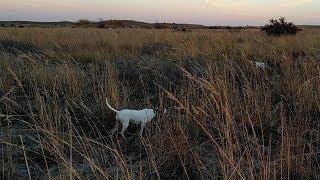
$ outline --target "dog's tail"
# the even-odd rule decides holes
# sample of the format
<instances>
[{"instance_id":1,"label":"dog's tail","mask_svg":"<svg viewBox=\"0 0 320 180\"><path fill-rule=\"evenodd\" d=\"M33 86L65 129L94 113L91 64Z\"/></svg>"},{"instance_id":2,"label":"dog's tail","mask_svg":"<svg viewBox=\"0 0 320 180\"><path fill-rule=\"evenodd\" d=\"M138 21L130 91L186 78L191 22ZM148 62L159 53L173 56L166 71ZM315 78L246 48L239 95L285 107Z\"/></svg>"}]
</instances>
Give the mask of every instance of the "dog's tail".
<instances>
[{"instance_id":1,"label":"dog's tail","mask_svg":"<svg viewBox=\"0 0 320 180\"><path fill-rule=\"evenodd\" d=\"M106 99L106 103L108 107L108 108L117 113L120 112L112 107L111 106L108 102L107 97Z\"/></svg>"}]
</instances>

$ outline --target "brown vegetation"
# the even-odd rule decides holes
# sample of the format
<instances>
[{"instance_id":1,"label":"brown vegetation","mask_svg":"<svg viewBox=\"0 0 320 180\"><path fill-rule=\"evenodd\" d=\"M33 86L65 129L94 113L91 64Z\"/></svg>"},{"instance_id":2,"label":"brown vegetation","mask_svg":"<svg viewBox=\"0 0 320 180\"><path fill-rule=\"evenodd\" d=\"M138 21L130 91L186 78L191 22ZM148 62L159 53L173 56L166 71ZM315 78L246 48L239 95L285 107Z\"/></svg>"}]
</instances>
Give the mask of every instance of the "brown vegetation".
<instances>
[{"instance_id":1,"label":"brown vegetation","mask_svg":"<svg viewBox=\"0 0 320 180\"><path fill-rule=\"evenodd\" d=\"M5 178L21 176L36 178L66 179L72 177L76 179L94 178L123 179L257 179L319 179L319 164L320 70L320 31L316 29L307 29L293 37L268 37L258 30L226 31L195 30L189 33L175 32L168 30L127 29L121 30L108 29L52 28L46 29L38 28L0 28L0 35L0 168L0 177ZM125 108L165 107L169 110L166 115L157 117L148 127L143 137L138 137L137 128L129 128L127 135L128 139L124 140L117 136L110 138L107 133L114 125L115 121L113 113L107 109L104 99L106 95L117 109ZM277 68L266 71L258 71L249 61L270 62L277 64ZM305 54L299 62L295 61L292 52L302 49Z\"/></svg>"}]
</instances>

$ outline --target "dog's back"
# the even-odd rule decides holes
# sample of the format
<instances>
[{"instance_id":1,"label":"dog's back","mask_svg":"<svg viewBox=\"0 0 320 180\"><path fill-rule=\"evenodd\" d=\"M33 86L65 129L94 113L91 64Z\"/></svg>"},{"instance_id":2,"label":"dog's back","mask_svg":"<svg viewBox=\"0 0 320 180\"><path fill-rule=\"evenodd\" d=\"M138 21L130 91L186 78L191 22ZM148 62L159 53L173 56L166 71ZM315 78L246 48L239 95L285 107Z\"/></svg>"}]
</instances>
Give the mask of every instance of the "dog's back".
<instances>
[{"instance_id":1,"label":"dog's back","mask_svg":"<svg viewBox=\"0 0 320 180\"><path fill-rule=\"evenodd\" d=\"M140 124L142 121L146 122L151 121L151 120L155 115L153 109L134 110L133 110L127 109L123 109L117 113L118 118L124 120L122 119L127 119L131 122L136 124Z\"/></svg>"},{"instance_id":2,"label":"dog's back","mask_svg":"<svg viewBox=\"0 0 320 180\"><path fill-rule=\"evenodd\" d=\"M261 69L265 69L266 67L266 63L260 62L255 62L256 67Z\"/></svg>"}]
</instances>

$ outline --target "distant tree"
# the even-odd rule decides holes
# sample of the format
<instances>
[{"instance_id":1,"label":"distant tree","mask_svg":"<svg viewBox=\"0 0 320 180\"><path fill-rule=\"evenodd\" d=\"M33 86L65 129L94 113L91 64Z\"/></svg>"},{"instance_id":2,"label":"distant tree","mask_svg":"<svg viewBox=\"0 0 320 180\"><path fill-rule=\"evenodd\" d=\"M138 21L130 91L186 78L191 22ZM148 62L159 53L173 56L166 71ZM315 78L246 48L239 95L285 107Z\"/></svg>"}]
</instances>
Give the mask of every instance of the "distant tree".
<instances>
[{"instance_id":1,"label":"distant tree","mask_svg":"<svg viewBox=\"0 0 320 180\"><path fill-rule=\"evenodd\" d=\"M106 24L105 23L103 18L97 18L97 28L107 28Z\"/></svg>"},{"instance_id":2,"label":"distant tree","mask_svg":"<svg viewBox=\"0 0 320 180\"><path fill-rule=\"evenodd\" d=\"M178 27L177 27L175 23L172 23L172 27L171 25L172 29L173 30L177 30Z\"/></svg>"},{"instance_id":3,"label":"distant tree","mask_svg":"<svg viewBox=\"0 0 320 180\"><path fill-rule=\"evenodd\" d=\"M20 28L24 28L24 26L22 25L17 26Z\"/></svg>"},{"instance_id":4,"label":"distant tree","mask_svg":"<svg viewBox=\"0 0 320 180\"><path fill-rule=\"evenodd\" d=\"M184 26L181 30L183 32L187 32L187 30Z\"/></svg>"},{"instance_id":5,"label":"distant tree","mask_svg":"<svg viewBox=\"0 0 320 180\"><path fill-rule=\"evenodd\" d=\"M226 26L226 29L231 29L231 27L230 26Z\"/></svg>"},{"instance_id":6,"label":"distant tree","mask_svg":"<svg viewBox=\"0 0 320 180\"><path fill-rule=\"evenodd\" d=\"M216 26L210 26L209 29L218 29L218 27Z\"/></svg>"},{"instance_id":7,"label":"distant tree","mask_svg":"<svg viewBox=\"0 0 320 180\"><path fill-rule=\"evenodd\" d=\"M92 23L93 22L87 19L80 19L74 24L79 25L87 25Z\"/></svg>"},{"instance_id":8,"label":"distant tree","mask_svg":"<svg viewBox=\"0 0 320 180\"><path fill-rule=\"evenodd\" d=\"M117 20L110 20L109 22L108 20L108 25L111 26L118 28L120 27L124 28L127 24L125 22Z\"/></svg>"},{"instance_id":9,"label":"distant tree","mask_svg":"<svg viewBox=\"0 0 320 180\"><path fill-rule=\"evenodd\" d=\"M102 18L97 18L97 22L100 23L104 21L104 19Z\"/></svg>"},{"instance_id":10,"label":"distant tree","mask_svg":"<svg viewBox=\"0 0 320 180\"><path fill-rule=\"evenodd\" d=\"M5 27L5 25L3 24L1 24L0 27Z\"/></svg>"},{"instance_id":11,"label":"distant tree","mask_svg":"<svg viewBox=\"0 0 320 180\"><path fill-rule=\"evenodd\" d=\"M167 26L163 24L159 23L155 23L154 26L154 28L159 29L163 29L167 28Z\"/></svg>"},{"instance_id":12,"label":"distant tree","mask_svg":"<svg viewBox=\"0 0 320 180\"><path fill-rule=\"evenodd\" d=\"M103 23L98 23L98 28L106 28L106 25Z\"/></svg>"},{"instance_id":13,"label":"distant tree","mask_svg":"<svg viewBox=\"0 0 320 180\"><path fill-rule=\"evenodd\" d=\"M276 36L289 35L293 35L299 32L299 31L303 31L291 22L286 22L285 18L283 17L282 17L277 20L276 19L272 19L270 20L270 24L267 24L261 28L261 32L262 31L269 35Z\"/></svg>"}]
</instances>

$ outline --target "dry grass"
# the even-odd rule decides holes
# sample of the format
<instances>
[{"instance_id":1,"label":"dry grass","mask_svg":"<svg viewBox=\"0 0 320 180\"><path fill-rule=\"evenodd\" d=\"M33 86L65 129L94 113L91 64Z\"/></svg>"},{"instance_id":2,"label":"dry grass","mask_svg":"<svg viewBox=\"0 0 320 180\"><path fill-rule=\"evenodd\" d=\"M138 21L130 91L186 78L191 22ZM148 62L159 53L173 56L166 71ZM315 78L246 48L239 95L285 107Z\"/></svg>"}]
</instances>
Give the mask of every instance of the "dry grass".
<instances>
[{"instance_id":1,"label":"dry grass","mask_svg":"<svg viewBox=\"0 0 320 180\"><path fill-rule=\"evenodd\" d=\"M34 178L65 179L105 178L112 179L283 179L320 178L319 164L320 74L320 29L307 29L295 36L276 38L268 37L256 30L227 31L223 30L210 31L200 30L187 33L173 32L166 30L149 30L137 29L119 30L56 28L49 29L31 28L0 28L0 35L0 128L0 174L2 178L21 176ZM107 133L114 125L114 114L108 110L104 102L106 95L112 100L112 104L118 108L166 107L169 111L166 115L157 117L149 126L142 138L137 135L137 127L128 129L126 141L116 136L110 138ZM265 71L259 71L249 63L252 61L270 61L277 66ZM292 53L303 49L307 56L296 59L292 57Z\"/></svg>"}]
</instances>

